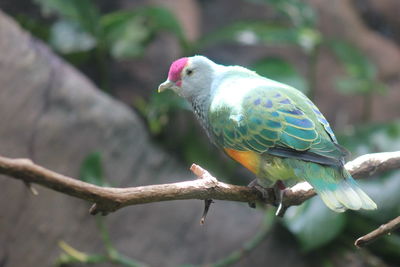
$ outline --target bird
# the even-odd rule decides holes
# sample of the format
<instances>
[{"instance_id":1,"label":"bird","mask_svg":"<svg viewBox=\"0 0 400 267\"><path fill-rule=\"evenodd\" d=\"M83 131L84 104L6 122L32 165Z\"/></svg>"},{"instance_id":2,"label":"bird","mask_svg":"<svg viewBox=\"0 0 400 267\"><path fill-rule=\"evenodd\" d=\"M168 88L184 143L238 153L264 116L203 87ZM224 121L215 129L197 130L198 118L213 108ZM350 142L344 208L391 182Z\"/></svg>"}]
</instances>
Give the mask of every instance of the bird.
<instances>
[{"instance_id":1,"label":"bird","mask_svg":"<svg viewBox=\"0 0 400 267\"><path fill-rule=\"evenodd\" d=\"M363 209L372 210L377 208L376 203L363 191L344 166L348 151L340 146L329 123L317 107L305 94L291 86L266 78L242 66L227 66L216 63L202 55L179 58L172 63L169 69L167 80L159 85L158 93L170 89L190 103L194 113L211 141L233 159L256 175L256 186L279 188L279 208L282 208L284 185L285 181L307 181L314 189L328 208L336 212L343 212L348 209L355 210Z\"/></svg>"}]
</instances>

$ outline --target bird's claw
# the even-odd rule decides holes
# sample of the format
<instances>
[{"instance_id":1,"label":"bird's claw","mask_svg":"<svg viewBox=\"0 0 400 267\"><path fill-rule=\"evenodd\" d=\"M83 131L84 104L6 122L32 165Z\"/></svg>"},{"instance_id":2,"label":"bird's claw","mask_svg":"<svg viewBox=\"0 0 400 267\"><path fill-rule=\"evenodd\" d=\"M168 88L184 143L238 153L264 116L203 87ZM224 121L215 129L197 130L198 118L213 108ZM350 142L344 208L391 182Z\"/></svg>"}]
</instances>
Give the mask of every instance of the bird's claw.
<instances>
[{"instance_id":1,"label":"bird's claw","mask_svg":"<svg viewBox=\"0 0 400 267\"><path fill-rule=\"evenodd\" d=\"M249 183L248 186L249 187L254 190L261 194L262 199L267 199L268 194L265 188L258 184L257 179L255 179ZM248 205L252 208L256 208L256 203L254 202L249 202Z\"/></svg>"},{"instance_id":2,"label":"bird's claw","mask_svg":"<svg viewBox=\"0 0 400 267\"><path fill-rule=\"evenodd\" d=\"M287 188L281 180L278 180L273 186L275 198L275 206L277 206L278 207L276 211L275 215L279 217L283 217L288 207L284 203L285 192Z\"/></svg>"},{"instance_id":3,"label":"bird's claw","mask_svg":"<svg viewBox=\"0 0 400 267\"><path fill-rule=\"evenodd\" d=\"M249 183L248 187L249 187L261 194L261 196L264 200L273 200L272 205L278 208L277 209L276 213L274 214L279 217L283 217L288 207L288 206L285 205L284 197L285 199L285 192L287 188L281 180L279 180L274 184L272 188L265 188L258 184L257 179L256 179ZM248 203L251 208L256 208L256 203L252 202L251 204L250 202ZM272 199L270 195L268 194L273 194L274 198Z\"/></svg>"}]
</instances>

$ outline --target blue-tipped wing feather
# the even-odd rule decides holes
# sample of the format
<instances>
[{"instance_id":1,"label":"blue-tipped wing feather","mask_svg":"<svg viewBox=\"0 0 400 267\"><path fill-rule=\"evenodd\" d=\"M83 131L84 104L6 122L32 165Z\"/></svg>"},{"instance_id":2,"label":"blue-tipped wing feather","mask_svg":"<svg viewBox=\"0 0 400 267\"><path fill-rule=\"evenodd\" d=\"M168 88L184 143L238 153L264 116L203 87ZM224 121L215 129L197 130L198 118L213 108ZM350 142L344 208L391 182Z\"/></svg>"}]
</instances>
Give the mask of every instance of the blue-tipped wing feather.
<instances>
[{"instance_id":1,"label":"blue-tipped wing feather","mask_svg":"<svg viewBox=\"0 0 400 267\"><path fill-rule=\"evenodd\" d=\"M213 133L219 143L224 147L244 151L252 150L261 153L270 153L275 156L292 157L321 164L335 165L339 166L343 165L343 158L346 154L338 144L329 124L313 103L299 91L285 86L281 87L256 87L244 96L238 113L235 109L225 109L218 110L218 116L210 116ZM290 98L290 93L295 93L297 98L301 99L302 104L298 104ZM293 90L288 93L284 90Z\"/></svg>"}]
</instances>

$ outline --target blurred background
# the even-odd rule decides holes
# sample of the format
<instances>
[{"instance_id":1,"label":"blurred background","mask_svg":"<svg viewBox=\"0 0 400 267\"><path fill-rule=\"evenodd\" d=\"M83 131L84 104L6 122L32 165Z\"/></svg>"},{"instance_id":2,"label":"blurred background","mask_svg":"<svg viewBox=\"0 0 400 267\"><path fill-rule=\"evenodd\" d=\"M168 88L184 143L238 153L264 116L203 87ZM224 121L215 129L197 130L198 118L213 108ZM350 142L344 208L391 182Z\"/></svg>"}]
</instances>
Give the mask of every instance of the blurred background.
<instances>
[{"instance_id":1,"label":"blurred background","mask_svg":"<svg viewBox=\"0 0 400 267\"><path fill-rule=\"evenodd\" d=\"M291 85L307 94L327 117L339 140L352 154L350 159L366 153L400 150L400 2L396 0L214 0L31 0L1 0L0 9L0 154L11 157L27 157L48 168L98 185L131 186L181 181L194 178L188 169L192 162L198 163L220 179L230 183L246 185L254 178L250 173L229 159L210 144L184 101L171 93L156 94L157 87L166 77L170 63L179 57L202 54L219 63L246 66L265 76ZM349 212L338 214L329 211L317 197L298 207L291 207L283 219L274 218L274 207L251 209L244 204L219 201L212 206L205 226L198 225L204 202L195 200L148 204L126 208L106 217L88 216L89 204L37 186L39 196L32 196L23 184L16 180L1 177L0 213L0 266L152 266L319 266L400 266L400 232L386 236L365 249L356 249L353 244L355 239L400 214L400 172L389 172L360 182L367 193L377 202L379 209L373 212Z\"/></svg>"}]
</instances>

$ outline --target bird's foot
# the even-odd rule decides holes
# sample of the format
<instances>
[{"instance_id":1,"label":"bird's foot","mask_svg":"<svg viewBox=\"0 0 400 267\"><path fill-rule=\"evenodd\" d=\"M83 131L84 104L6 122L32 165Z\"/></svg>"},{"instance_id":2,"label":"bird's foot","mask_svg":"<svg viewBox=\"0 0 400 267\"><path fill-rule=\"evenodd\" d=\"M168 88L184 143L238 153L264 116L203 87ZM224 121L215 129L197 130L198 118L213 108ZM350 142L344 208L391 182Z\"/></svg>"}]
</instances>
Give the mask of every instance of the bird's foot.
<instances>
[{"instance_id":1,"label":"bird's foot","mask_svg":"<svg viewBox=\"0 0 400 267\"><path fill-rule=\"evenodd\" d=\"M280 180L277 180L273 187L275 196L275 206L277 206L278 207L276 212L275 215L279 217L283 217L288 207L284 203L285 192L287 188L284 183Z\"/></svg>"},{"instance_id":2,"label":"bird's foot","mask_svg":"<svg viewBox=\"0 0 400 267\"><path fill-rule=\"evenodd\" d=\"M249 183L248 186L249 187L254 190L261 194L261 195L263 199L267 199L268 195L267 189L258 184L258 183L257 179L255 179ZM256 208L256 203L254 202L249 202L248 205L252 208Z\"/></svg>"}]
</instances>

